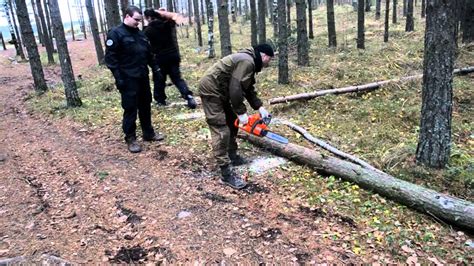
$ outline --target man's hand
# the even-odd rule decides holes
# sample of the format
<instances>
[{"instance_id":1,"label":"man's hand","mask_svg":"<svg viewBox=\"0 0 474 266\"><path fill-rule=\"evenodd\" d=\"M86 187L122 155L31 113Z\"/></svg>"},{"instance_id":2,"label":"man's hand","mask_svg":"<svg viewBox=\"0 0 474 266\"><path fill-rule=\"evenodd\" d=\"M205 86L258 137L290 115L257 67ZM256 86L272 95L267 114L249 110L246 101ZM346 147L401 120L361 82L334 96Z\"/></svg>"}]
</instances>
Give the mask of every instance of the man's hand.
<instances>
[{"instance_id":1,"label":"man's hand","mask_svg":"<svg viewBox=\"0 0 474 266\"><path fill-rule=\"evenodd\" d=\"M262 118L263 119L267 118L270 115L268 111L263 107L263 106L258 109L258 110Z\"/></svg>"},{"instance_id":2,"label":"man's hand","mask_svg":"<svg viewBox=\"0 0 474 266\"><path fill-rule=\"evenodd\" d=\"M241 115L238 115L239 123L243 125L246 125L248 123L249 119L248 115L245 113Z\"/></svg>"}]
</instances>

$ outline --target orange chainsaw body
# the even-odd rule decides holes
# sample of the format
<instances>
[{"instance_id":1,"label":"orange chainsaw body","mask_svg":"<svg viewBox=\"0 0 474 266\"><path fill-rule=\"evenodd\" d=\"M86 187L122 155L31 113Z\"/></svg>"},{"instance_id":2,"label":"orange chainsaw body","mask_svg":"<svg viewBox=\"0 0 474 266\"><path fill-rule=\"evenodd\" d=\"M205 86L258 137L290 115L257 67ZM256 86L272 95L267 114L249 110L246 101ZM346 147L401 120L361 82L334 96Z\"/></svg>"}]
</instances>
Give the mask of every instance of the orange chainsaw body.
<instances>
[{"instance_id":1,"label":"orange chainsaw body","mask_svg":"<svg viewBox=\"0 0 474 266\"><path fill-rule=\"evenodd\" d=\"M251 134L262 137L266 135L268 131L268 128L265 122L261 117L260 113L256 113L254 114L249 116L248 123L244 125L239 125L239 121L240 120L236 119L235 124L235 126Z\"/></svg>"}]
</instances>

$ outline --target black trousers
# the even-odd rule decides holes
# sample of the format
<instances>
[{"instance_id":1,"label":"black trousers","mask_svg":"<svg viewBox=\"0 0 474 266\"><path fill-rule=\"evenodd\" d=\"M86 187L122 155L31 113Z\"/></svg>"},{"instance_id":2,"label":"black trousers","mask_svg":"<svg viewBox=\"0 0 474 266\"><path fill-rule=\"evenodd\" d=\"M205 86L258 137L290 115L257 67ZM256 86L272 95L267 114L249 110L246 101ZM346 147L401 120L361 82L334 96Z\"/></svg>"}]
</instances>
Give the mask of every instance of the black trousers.
<instances>
[{"instance_id":1,"label":"black trousers","mask_svg":"<svg viewBox=\"0 0 474 266\"><path fill-rule=\"evenodd\" d=\"M160 60L158 63L162 75L154 75L154 97L155 101L160 102L164 102L167 98L165 91L166 85L166 79L168 75L176 87L177 87L181 94L182 98L187 99L187 95L193 95L192 91L190 91L185 81L182 79L180 71L180 64L178 60L173 60L166 62L161 62L164 60Z\"/></svg>"},{"instance_id":2,"label":"black trousers","mask_svg":"<svg viewBox=\"0 0 474 266\"><path fill-rule=\"evenodd\" d=\"M152 138L155 134L151 121L151 103L152 99L149 78L150 77L146 76L141 78L127 78L125 81L125 85L121 92L122 107L124 111L123 116L122 127L125 134L125 140L136 139L136 120L138 115L144 138Z\"/></svg>"}]
</instances>

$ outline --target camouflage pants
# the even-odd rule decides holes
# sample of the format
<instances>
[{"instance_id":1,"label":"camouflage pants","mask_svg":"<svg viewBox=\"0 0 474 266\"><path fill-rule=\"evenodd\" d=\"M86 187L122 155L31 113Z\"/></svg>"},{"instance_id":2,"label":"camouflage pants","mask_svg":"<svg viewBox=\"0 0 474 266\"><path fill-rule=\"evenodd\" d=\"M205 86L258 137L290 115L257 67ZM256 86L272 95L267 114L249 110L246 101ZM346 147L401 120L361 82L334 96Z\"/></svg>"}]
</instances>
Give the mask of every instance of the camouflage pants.
<instances>
[{"instance_id":1,"label":"camouflage pants","mask_svg":"<svg viewBox=\"0 0 474 266\"><path fill-rule=\"evenodd\" d=\"M202 104L205 114L207 123L208 123L211 133L213 153L218 166L224 166L230 164L229 154L236 153L238 146L237 147L236 137L238 132L238 128L234 126L234 122L237 118L229 102L223 101L219 97L201 96Z\"/></svg>"}]
</instances>

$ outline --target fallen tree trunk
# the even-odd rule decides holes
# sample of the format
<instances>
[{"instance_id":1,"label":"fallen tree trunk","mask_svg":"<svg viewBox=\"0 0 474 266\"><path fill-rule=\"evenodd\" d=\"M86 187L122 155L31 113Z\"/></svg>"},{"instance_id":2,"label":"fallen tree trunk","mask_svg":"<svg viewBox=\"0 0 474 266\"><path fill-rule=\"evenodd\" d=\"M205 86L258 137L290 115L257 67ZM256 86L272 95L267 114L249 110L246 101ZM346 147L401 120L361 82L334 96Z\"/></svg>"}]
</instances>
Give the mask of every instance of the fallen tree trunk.
<instances>
[{"instance_id":1,"label":"fallen tree trunk","mask_svg":"<svg viewBox=\"0 0 474 266\"><path fill-rule=\"evenodd\" d=\"M242 131L238 136L258 146L269 150L277 155L285 157L295 162L313 167L319 172L333 175L340 178L354 183L363 188L371 190L383 196L444 221L450 224L458 226L470 230L474 230L474 203L434 191L393 177L385 173L371 170L355 164L333 157L324 155L308 148L293 144L282 144L268 139L250 135Z\"/></svg>"},{"instance_id":2,"label":"fallen tree trunk","mask_svg":"<svg viewBox=\"0 0 474 266\"><path fill-rule=\"evenodd\" d=\"M364 167L374 171L381 171L364 161L354 156L341 151L338 149L332 146L326 142L317 138L313 136L303 128L289 121L281 119L273 119L272 122L274 123L286 125L303 136L306 139L312 143L342 158L350 161Z\"/></svg>"},{"instance_id":3,"label":"fallen tree trunk","mask_svg":"<svg viewBox=\"0 0 474 266\"><path fill-rule=\"evenodd\" d=\"M380 88L384 85L391 83L404 82L415 79L421 78L423 77L422 73L417 75L414 75L400 78L376 82L371 83L362 85L345 87L333 89L323 90L316 91L307 93L303 93L281 97L273 98L269 100L269 104L275 104L282 103L299 100L306 100L315 98L326 95L333 94L341 94L355 92L359 92L370 91L375 90ZM453 70L453 74L458 75L465 75L474 72L474 66L472 66Z\"/></svg>"}]
</instances>

